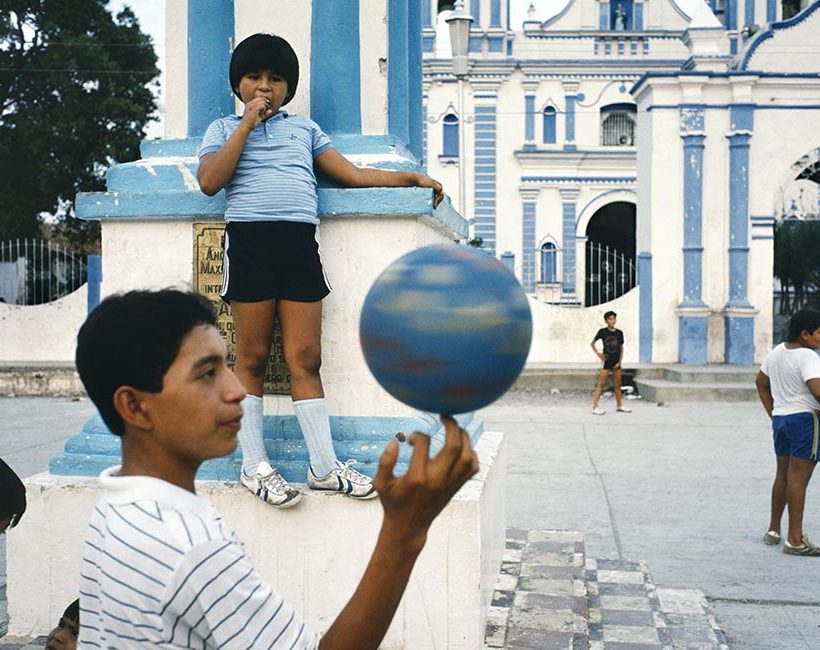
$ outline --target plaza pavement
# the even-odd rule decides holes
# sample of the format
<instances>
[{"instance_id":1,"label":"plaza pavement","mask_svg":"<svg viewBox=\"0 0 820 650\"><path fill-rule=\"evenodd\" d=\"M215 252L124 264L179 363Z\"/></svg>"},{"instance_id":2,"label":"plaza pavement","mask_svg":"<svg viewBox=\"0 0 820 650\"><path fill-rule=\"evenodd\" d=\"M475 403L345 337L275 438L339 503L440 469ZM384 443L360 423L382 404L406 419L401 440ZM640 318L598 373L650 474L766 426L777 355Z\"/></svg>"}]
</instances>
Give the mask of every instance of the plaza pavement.
<instances>
[{"instance_id":1,"label":"plaza pavement","mask_svg":"<svg viewBox=\"0 0 820 650\"><path fill-rule=\"evenodd\" d=\"M508 453L507 526L512 531L568 530L584 533L587 566L643 566L660 593L689 589L702 591L729 647L746 650L811 650L820 648L820 559L785 556L778 547L767 547L760 540L768 522L769 493L774 470L768 422L762 407L754 403L668 403L663 406L631 399L632 414L615 413L611 397L603 400L606 416L592 416L589 395L576 393L547 394L517 390L480 412L486 429L506 432ZM44 470L51 455L61 449L65 438L77 431L93 409L88 401L65 398L0 398L0 453L22 476ZM820 539L820 491L815 480L808 493L805 520L807 533ZM5 545L0 536L0 609L5 610ZM28 648L22 640L0 639L0 648Z\"/></svg>"}]
</instances>

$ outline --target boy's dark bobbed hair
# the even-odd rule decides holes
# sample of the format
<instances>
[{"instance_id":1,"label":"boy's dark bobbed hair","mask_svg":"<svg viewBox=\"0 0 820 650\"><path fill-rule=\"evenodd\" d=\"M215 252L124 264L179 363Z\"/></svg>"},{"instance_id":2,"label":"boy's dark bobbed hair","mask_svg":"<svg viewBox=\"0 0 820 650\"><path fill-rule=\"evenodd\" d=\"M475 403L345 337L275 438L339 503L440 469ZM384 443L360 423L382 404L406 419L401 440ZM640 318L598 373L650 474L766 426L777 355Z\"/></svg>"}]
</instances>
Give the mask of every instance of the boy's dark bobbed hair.
<instances>
[{"instance_id":1,"label":"boy's dark bobbed hair","mask_svg":"<svg viewBox=\"0 0 820 650\"><path fill-rule=\"evenodd\" d=\"M96 307L79 330L75 359L78 372L87 392L108 428L115 434L123 435L125 424L113 405L113 395L121 386L130 386L143 391L156 393L162 390L164 376L178 355L183 339L197 325L215 325L215 315L212 305L204 296L170 289L158 291L133 291L108 297Z\"/></svg>"},{"instance_id":2,"label":"boy's dark bobbed hair","mask_svg":"<svg viewBox=\"0 0 820 650\"><path fill-rule=\"evenodd\" d=\"M807 309L794 313L790 319L787 342L797 342L803 330L808 331L810 334L820 327L820 311L811 309Z\"/></svg>"},{"instance_id":3,"label":"boy's dark bobbed hair","mask_svg":"<svg viewBox=\"0 0 820 650\"><path fill-rule=\"evenodd\" d=\"M299 64L297 55L289 43L282 37L272 34L258 33L248 37L238 44L234 50L230 61L229 74L230 84L236 96L240 97L238 90L241 78L246 74L263 70L269 70L280 75L287 81L288 93L282 105L286 104L294 97L299 79Z\"/></svg>"}]
</instances>

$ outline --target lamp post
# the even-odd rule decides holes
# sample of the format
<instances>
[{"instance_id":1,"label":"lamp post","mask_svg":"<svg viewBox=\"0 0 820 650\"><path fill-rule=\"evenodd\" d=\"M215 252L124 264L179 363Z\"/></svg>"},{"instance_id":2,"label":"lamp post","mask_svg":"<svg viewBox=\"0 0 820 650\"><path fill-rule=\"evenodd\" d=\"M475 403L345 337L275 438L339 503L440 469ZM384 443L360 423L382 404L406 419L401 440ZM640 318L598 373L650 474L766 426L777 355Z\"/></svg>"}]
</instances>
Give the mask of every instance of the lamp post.
<instances>
[{"instance_id":1,"label":"lamp post","mask_svg":"<svg viewBox=\"0 0 820 650\"><path fill-rule=\"evenodd\" d=\"M457 79L458 92L457 99L457 107L459 119L459 208L466 219L467 216L466 188L465 131L466 120L464 114L464 83L467 76L468 68L469 34L473 17L464 10L463 0L456 0L452 13L445 19L449 26L453 73Z\"/></svg>"}]
</instances>

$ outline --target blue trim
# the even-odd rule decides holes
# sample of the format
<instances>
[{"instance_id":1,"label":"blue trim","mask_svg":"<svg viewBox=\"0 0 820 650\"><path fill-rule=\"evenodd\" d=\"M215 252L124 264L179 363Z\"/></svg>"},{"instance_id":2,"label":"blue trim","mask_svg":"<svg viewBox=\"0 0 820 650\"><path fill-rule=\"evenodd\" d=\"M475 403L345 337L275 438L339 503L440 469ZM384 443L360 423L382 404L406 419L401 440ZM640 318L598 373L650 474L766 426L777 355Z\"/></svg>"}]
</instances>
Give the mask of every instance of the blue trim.
<instances>
[{"instance_id":1,"label":"blue trim","mask_svg":"<svg viewBox=\"0 0 820 650\"><path fill-rule=\"evenodd\" d=\"M565 139L566 145L574 144L575 138L575 113L576 95L565 95L566 108L565 113Z\"/></svg>"},{"instance_id":2,"label":"blue trim","mask_svg":"<svg viewBox=\"0 0 820 650\"><path fill-rule=\"evenodd\" d=\"M729 142L729 245L728 249L729 263L729 299L727 307L734 308L752 308L748 301L749 211L749 176L748 172L749 160L749 142L752 136L747 133L737 133L728 136ZM733 123L735 111L733 108Z\"/></svg>"},{"instance_id":3,"label":"blue trim","mask_svg":"<svg viewBox=\"0 0 820 650\"><path fill-rule=\"evenodd\" d=\"M535 291L535 258L536 236L535 232L536 226L536 206L535 202L529 201L524 201L522 208L522 285L525 292L532 293Z\"/></svg>"},{"instance_id":4,"label":"blue trim","mask_svg":"<svg viewBox=\"0 0 820 650\"><path fill-rule=\"evenodd\" d=\"M749 107L755 110L816 110L820 109L820 104L808 105L783 105L785 104L772 105L750 104ZM646 111L650 112L654 110L679 110L682 105L655 105L647 108ZM731 104L704 104L701 108L713 110L724 110L730 108Z\"/></svg>"},{"instance_id":5,"label":"blue trim","mask_svg":"<svg viewBox=\"0 0 820 650\"><path fill-rule=\"evenodd\" d=\"M424 134L423 105L423 81L421 6L420 2L410 2L409 7L407 41L408 78L409 110L408 122L409 134L408 147L416 160L422 161L424 146L423 142Z\"/></svg>"},{"instance_id":6,"label":"blue trim","mask_svg":"<svg viewBox=\"0 0 820 650\"><path fill-rule=\"evenodd\" d=\"M469 2L465 4L465 10L469 12L472 16L474 20L472 24L475 27L481 27L481 0L469 0Z\"/></svg>"},{"instance_id":7,"label":"blue trim","mask_svg":"<svg viewBox=\"0 0 820 650\"><path fill-rule=\"evenodd\" d=\"M576 215L576 200L562 200L562 301L569 302L577 302L577 298L575 286L576 274L576 260L575 249L576 231L575 227Z\"/></svg>"},{"instance_id":8,"label":"blue trim","mask_svg":"<svg viewBox=\"0 0 820 650\"><path fill-rule=\"evenodd\" d=\"M100 302L101 295L100 289L102 278L102 264L100 255L87 255L87 313L91 313Z\"/></svg>"},{"instance_id":9,"label":"blue trim","mask_svg":"<svg viewBox=\"0 0 820 650\"><path fill-rule=\"evenodd\" d=\"M776 31L792 27L804 21L816 11L820 8L820 2L816 2L787 20L771 23L766 30L758 33L749 46L737 70L747 70L747 67L754 53L759 46L774 35Z\"/></svg>"},{"instance_id":10,"label":"blue trim","mask_svg":"<svg viewBox=\"0 0 820 650\"><path fill-rule=\"evenodd\" d=\"M643 31L643 3L637 2L633 6L634 16L634 20L633 31Z\"/></svg>"},{"instance_id":11,"label":"blue trim","mask_svg":"<svg viewBox=\"0 0 820 650\"><path fill-rule=\"evenodd\" d=\"M687 365L703 365L707 364L708 318L703 316L689 316L684 314L679 316L679 363Z\"/></svg>"},{"instance_id":12,"label":"blue trim","mask_svg":"<svg viewBox=\"0 0 820 650\"><path fill-rule=\"evenodd\" d=\"M422 7L421 11L422 13L423 27L433 27L432 20L432 7L431 0L422 0Z\"/></svg>"},{"instance_id":13,"label":"blue trim","mask_svg":"<svg viewBox=\"0 0 820 650\"><path fill-rule=\"evenodd\" d=\"M653 352L653 314L652 254L648 252L640 252L638 256L638 283L640 287L639 306L639 358L641 363L651 363Z\"/></svg>"},{"instance_id":14,"label":"blue trim","mask_svg":"<svg viewBox=\"0 0 820 650\"><path fill-rule=\"evenodd\" d=\"M767 18L767 22L771 24L772 23L776 22L776 18L777 10L776 11L777 4L777 0L766 0Z\"/></svg>"},{"instance_id":15,"label":"blue trim","mask_svg":"<svg viewBox=\"0 0 820 650\"><path fill-rule=\"evenodd\" d=\"M443 142L442 155L451 157L458 158L460 154L459 149L459 130L460 126L458 117L452 114L448 114L442 119Z\"/></svg>"},{"instance_id":16,"label":"blue trim","mask_svg":"<svg viewBox=\"0 0 820 650\"><path fill-rule=\"evenodd\" d=\"M410 80L408 42L409 31L409 8L406 0L388 0L388 46L387 50L388 100L388 132L406 142L410 141L409 120L409 115L411 96L409 89ZM358 21L358 10L356 16Z\"/></svg>"},{"instance_id":17,"label":"blue trim","mask_svg":"<svg viewBox=\"0 0 820 650\"><path fill-rule=\"evenodd\" d=\"M521 179L523 183L571 183L575 184L582 183L636 183L636 177L596 177L590 176L586 177L576 176L522 176Z\"/></svg>"},{"instance_id":18,"label":"blue trim","mask_svg":"<svg viewBox=\"0 0 820 650\"><path fill-rule=\"evenodd\" d=\"M423 36L423 53L428 54L433 52L434 50L435 37Z\"/></svg>"},{"instance_id":19,"label":"blue trim","mask_svg":"<svg viewBox=\"0 0 820 650\"><path fill-rule=\"evenodd\" d=\"M510 251L506 251L500 255L500 260L509 271L515 276L515 255Z\"/></svg>"},{"instance_id":20,"label":"blue trim","mask_svg":"<svg viewBox=\"0 0 820 650\"><path fill-rule=\"evenodd\" d=\"M777 72L773 73L755 70L751 71L741 71L739 70L728 72L702 71L692 70L678 70L674 71L651 71L642 74L629 91L634 96L641 86L650 78L693 77L704 77L710 79L740 77L748 78L750 72L761 79L777 78L790 79L798 79L802 78L811 79L816 79L820 78L820 73L787 73ZM600 66L600 61L595 63ZM685 62L682 59L680 63Z\"/></svg>"},{"instance_id":21,"label":"blue trim","mask_svg":"<svg viewBox=\"0 0 820 650\"><path fill-rule=\"evenodd\" d=\"M601 1L599 4L599 31L609 31L610 15L610 2Z\"/></svg>"},{"instance_id":22,"label":"blue trim","mask_svg":"<svg viewBox=\"0 0 820 650\"><path fill-rule=\"evenodd\" d=\"M488 165L496 168L496 149L497 123L496 104L491 105L479 105L475 107L473 152L468 155L473 159L474 187L473 207L474 213L474 232L476 237L482 238L484 242L483 246L491 255L495 255L496 237L496 217L497 209L496 200L497 192L495 183L482 182L481 175L477 170L477 165Z\"/></svg>"},{"instance_id":23,"label":"blue trim","mask_svg":"<svg viewBox=\"0 0 820 650\"><path fill-rule=\"evenodd\" d=\"M490 27L501 27L501 4L500 0L491 0L490 12L491 14Z\"/></svg>"},{"instance_id":24,"label":"blue trim","mask_svg":"<svg viewBox=\"0 0 820 650\"><path fill-rule=\"evenodd\" d=\"M681 136L684 142L683 151L683 200L684 213L683 234L683 254L684 288L681 307L699 307L704 305L701 298L702 284L702 208L704 135L689 134ZM681 111L681 128L685 128L685 123L698 122L697 115L687 114ZM702 114L700 114L700 123L702 128Z\"/></svg>"},{"instance_id":25,"label":"blue trim","mask_svg":"<svg viewBox=\"0 0 820 650\"><path fill-rule=\"evenodd\" d=\"M552 25L557 22L566 14L567 14L574 5L577 0L569 0L561 11L557 14L553 16L546 21L540 26L542 30ZM520 29L520 24L515 28ZM528 33L527 37L531 37ZM509 19L509 12L508 17Z\"/></svg>"},{"instance_id":26,"label":"blue trim","mask_svg":"<svg viewBox=\"0 0 820 650\"><path fill-rule=\"evenodd\" d=\"M360 67L359 0L314 0L312 6L311 41L311 117L328 133L361 133L361 71ZM401 62L395 61L390 55L388 65L388 84L392 79L391 66L402 66ZM406 76L403 97L407 99ZM406 125L406 104L403 110Z\"/></svg>"},{"instance_id":27,"label":"blue trim","mask_svg":"<svg viewBox=\"0 0 820 650\"><path fill-rule=\"evenodd\" d=\"M330 425L334 448L339 458L355 457L358 462L357 469L372 476L378 466L378 460L386 442L398 431L427 431L431 433L430 452L435 455L444 445L444 429L436 420L432 432L430 420L419 417L330 416ZM53 475L97 477L102 470L121 462L121 439L109 431L97 413L86 421L81 431L67 440L63 451L52 457L48 468ZM304 482L309 462L306 446L295 416L264 416L263 421L263 439L268 454L285 479L292 482ZM203 462L196 476L197 480L237 481L241 467L241 453L238 449L232 455ZM467 432L473 444L477 443L484 431L484 422L472 413L454 416L460 426ZM408 445L400 445L396 474L400 474L406 471L413 449Z\"/></svg>"},{"instance_id":28,"label":"blue trim","mask_svg":"<svg viewBox=\"0 0 820 650\"><path fill-rule=\"evenodd\" d=\"M528 142L534 142L534 116L535 96L529 94L525 96L525 140Z\"/></svg>"},{"instance_id":29,"label":"blue trim","mask_svg":"<svg viewBox=\"0 0 820 650\"><path fill-rule=\"evenodd\" d=\"M468 47L470 52L474 55L478 54L482 52L483 35L479 34L471 35L469 39L469 43Z\"/></svg>"},{"instance_id":30,"label":"blue trim","mask_svg":"<svg viewBox=\"0 0 820 650\"><path fill-rule=\"evenodd\" d=\"M725 347L724 352L724 360L726 364L749 365L754 364L754 326L755 320L752 312L747 316L724 316Z\"/></svg>"},{"instance_id":31,"label":"blue trim","mask_svg":"<svg viewBox=\"0 0 820 650\"><path fill-rule=\"evenodd\" d=\"M745 0L744 13L744 26L750 26L755 24L755 0Z\"/></svg>"},{"instance_id":32,"label":"blue trim","mask_svg":"<svg viewBox=\"0 0 820 650\"><path fill-rule=\"evenodd\" d=\"M189 0L187 6L188 51L187 56L188 98L188 121L187 136L192 137L201 136L213 120L235 113L235 97L231 89L228 72L234 37L234 0L215 3L210 0Z\"/></svg>"}]
</instances>

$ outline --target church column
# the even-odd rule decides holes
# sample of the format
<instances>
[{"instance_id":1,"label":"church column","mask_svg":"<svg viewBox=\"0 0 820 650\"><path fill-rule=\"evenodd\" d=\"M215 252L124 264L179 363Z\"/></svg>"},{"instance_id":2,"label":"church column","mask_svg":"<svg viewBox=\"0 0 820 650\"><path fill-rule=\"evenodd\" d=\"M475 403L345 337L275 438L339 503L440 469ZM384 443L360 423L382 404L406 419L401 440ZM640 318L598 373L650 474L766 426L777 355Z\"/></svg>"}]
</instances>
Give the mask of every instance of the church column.
<instances>
[{"instance_id":1,"label":"church column","mask_svg":"<svg viewBox=\"0 0 820 650\"><path fill-rule=\"evenodd\" d=\"M679 317L679 363L692 365L707 364L708 306L702 301L702 259L703 255L702 234L703 157L705 136L704 129L704 112L702 107L685 107L680 108L680 135L683 142L683 299L676 311Z\"/></svg>"},{"instance_id":2,"label":"church column","mask_svg":"<svg viewBox=\"0 0 820 650\"><path fill-rule=\"evenodd\" d=\"M576 290L576 220L577 200L580 192L579 188L560 188L559 190L562 201L562 258L561 262L562 272L562 303L578 304L579 302Z\"/></svg>"},{"instance_id":3,"label":"church column","mask_svg":"<svg viewBox=\"0 0 820 650\"><path fill-rule=\"evenodd\" d=\"M757 312L748 301L749 219L749 149L753 126L753 106L738 104L730 106L730 131L726 134L729 144L729 273L728 302L725 308L725 362L732 364L754 364L754 318Z\"/></svg>"},{"instance_id":4,"label":"church column","mask_svg":"<svg viewBox=\"0 0 820 650\"><path fill-rule=\"evenodd\" d=\"M534 293L536 281L536 202L540 189L536 187L520 187L519 191L522 201L522 274L521 281L524 291L528 293Z\"/></svg>"},{"instance_id":5,"label":"church column","mask_svg":"<svg viewBox=\"0 0 820 650\"><path fill-rule=\"evenodd\" d=\"M234 0L215 3L209 0L188 0L187 26L188 34L188 107L187 134L190 139L202 136L210 123L215 119L235 113L234 95L230 86L228 71L234 38Z\"/></svg>"},{"instance_id":6,"label":"church column","mask_svg":"<svg viewBox=\"0 0 820 650\"><path fill-rule=\"evenodd\" d=\"M496 249L496 181L497 159L496 155L497 143L497 93L501 83L470 80L473 86L474 126L474 152L465 152L465 160L459 163L465 165L467 160L472 160L474 165L474 210L475 236L483 239L483 248L495 256ZM458 126L464 129L468 120L463 119Z\"/></svg>"},{"instance_id":7,"label":"church column","mask_svg":"<svg viewBox=\"0 0 820 650\"><path fill-rule=\"evenodd\" d=\"M358 134L362 132L361 111L360 22L359 0L313 0L311 21L311 117L329 133L351 133ZM405 56L404 76L405 89L402 95L405 102L402 114L405 125L407 112L407 81ZM388 79L401 75L402 63L400 59L394 63L398 70L388 69ZM401 117L392 115L396 98L390 94L389 119L402 122ZM391 56L395 48L398 56L400 44L394 42L390 50ZM391 122L391 133L396 122ZM393 8L390 4L391 18Z\"/></svg>"},{"instance_id":8,"label":"church column","mask_svg":"<svg viewBox=\"0 0 820 650\"><path fill-rule=\"evenodd\" d=\"M579 95L578 91L580 84L578 81L562 81L562 86L565 92L565 137L564 150L576 150L575 135L575 113L576 105Z\"/></svg>"}]
</instances>

